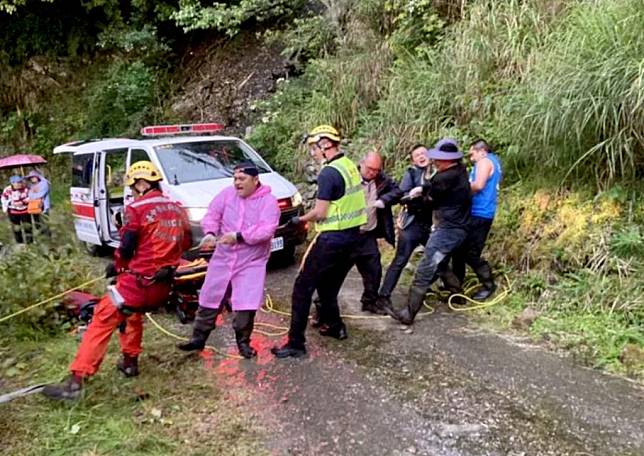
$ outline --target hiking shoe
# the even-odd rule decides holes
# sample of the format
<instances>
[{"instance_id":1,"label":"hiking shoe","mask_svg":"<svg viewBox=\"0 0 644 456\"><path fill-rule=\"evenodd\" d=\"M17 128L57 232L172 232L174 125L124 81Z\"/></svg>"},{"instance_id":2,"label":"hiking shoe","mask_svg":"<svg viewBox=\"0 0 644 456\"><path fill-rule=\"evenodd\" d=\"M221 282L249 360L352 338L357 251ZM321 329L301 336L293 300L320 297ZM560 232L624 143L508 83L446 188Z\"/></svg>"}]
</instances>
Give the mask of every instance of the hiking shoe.
<instances>
[{"instance_id":1,"label":"hiking shoe","mask_svg":"<svg viewBox=\"0 0 644 456\"><path fill-rule=\"evenodd\" d=\"M297 346L291 345L287 342L286 344L281 347L274 346L270 351L278 358L296 357L295 358L304 356L306 354L306 350L304 346L299 347Z\"/></svg>"},{"instance_id":2,"label":"hiking shoe","mask_svg":"<svg viewBox=\"0 0 644 456\"><path fill-rule=\"evenodd\" d=\"M324 325L319 328L319 334L326 337L332 337L339 340L343 340L348 338L346 326L342 323L331 326L329 325Z\"/></svg>"},{"instance_id":3,"label":"hiking shoe","mask_svg":"<svg viewBox=\"0 0 644 456\"><path fill-rule=\"evenodd\" d=\"M257 352L250 344L246 343L239 343L238 345L238 349L239 353L243 358L250 359L256 356L257 356Z\"/></svg>"},{"instance_id":4,"label":"hiking shoe","mask_svg":"<svg viewBox=\"0 0 644 456\"><path fill-rule=\"evenodd\" d=\"M134 377L139 375L138 362L138 358L123 354L121 358L117 363L117 369L127 377Z\"/></svg>"},{"instance_id":5,"label":"hiking shoe","mask_svg":"<svg viewBox=\"0 0 644 456\"><path fill-rule=\"evenodd\" d=\"M62 401L72 401L80 398L82 391L82 385L83 381L82 378L72 374L68 379L61 383L57 384L50 384L45 386L41 392L50 399Z\"/></svg>"},{"instance_id":6,"label":"hiking shoe","mask_svg":"<svg viewBox=\"0 0 644 456\"><path fill-rule=\"evenodd\" d=\"M373 303L363 304L361 308L362 311L372 313L378 315L385 315L387 314L384 309L384 308L379 306L377 301L376 303Z\"/></svg>"},{"instance_id":7,"label":"hiking shoe","mask_svg":"<svg viewBox=\"0 0 644 456\"><path fill-rule=\"evenodd\" d=\"M176 346L179 350L191 352L189 351L202 351L205 347L205 340L199 339L191 339L187 342L179 343Z\"/></svg>"}]
</instances>

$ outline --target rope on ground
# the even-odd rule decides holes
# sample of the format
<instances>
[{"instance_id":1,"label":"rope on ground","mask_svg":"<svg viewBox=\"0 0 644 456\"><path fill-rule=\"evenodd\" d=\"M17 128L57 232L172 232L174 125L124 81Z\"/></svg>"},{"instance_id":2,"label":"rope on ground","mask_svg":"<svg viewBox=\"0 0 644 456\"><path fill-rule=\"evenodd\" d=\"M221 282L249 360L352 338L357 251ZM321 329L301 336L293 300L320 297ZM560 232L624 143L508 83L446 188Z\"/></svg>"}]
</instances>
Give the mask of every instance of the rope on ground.
<instances>
[{"instance_id":1,"label":"rope on ground","mask_svg":"<svg viewBox=\"0 0 644 456\"><path fill-rule=\"evenodd\" d=\"M266 296L265 305L260 310L266 313L274 313L278 315L289 317L292 316L290 312L279 310L274 307L272 299L268 293ZM386 319L391 318L387 315L365 315L345 314L341 314L341 317L347 319ZM433 313L433 308L426 303L423 305L429 310L420 314L421 315L427 315ZM288 328L284 333L284 334L288 333Z\"/></svg>"},{"instance_id":2,"label":"rope on ground","mask_svg":"<svg viewBox=\"0 0 644 456\"><path fill-rule=\"evenodd\" d=\"M150 313L145 314L148 319L155 327L158 330L163 334L167 336L181 341L185 341L189 340L188 338L175 334L169 331L164 328L152 317ZM210 345L206 345L205 347L225 357L236 359L244 359L241 356L227 353L220 350Z\"/></svg>"},{"instance_id":3,"label":"rope on ground","mask_svg":"<svg viewBox=\"0 0 644 456\"><path fill-rule=\"evenodd\" d=\"M507 286L491 300L483 302L475 300L466 295L471 289L466 290L463 294L453 294L448 299L448 305L450 309L456 312L460 312L478 310L494 306L504 300L509 294L513 285L508 276L504 273L504 277L507 283ZM473 304L469 306L458 306L453 304L452 301L455 298L460 298ZM476 284L470 288L476 288Z\"/></svg>"},{"instance_id":4,"label":"rope on ground","mask_svg":"<svg viewBox=\"0 0 644 456\"><path fill-rule=\"evenodd\" d=\"M64 291L63 292L51 297L32 305L13 313L6 316L0 318L0 323L11 319L21 314L60 298L72 292L85 287L94 283L100 280L104 280L104 276L99 277L91 280L77 286Z\"/></svg>"},{"instance_id":5,"label":"rope on ground","mask_svg":"<svg viewBox=\"0 0 644 456\"><path fill-rule=\"evenodd\" d=\"M513 284L510 280L507 274L503 274L508 286L491 300L483 302L472 299L466 295L475 290L479 285L475 278L470 279L466 281L463 287L464 290L462 294L449 294L449 292L438 292L432 291L429 293L439 296L448 296L448 307L452 310L458 312L472 311L487 308L496 305L505 299L509 294ZM260 310L267 313L274 313L278 315L289 317L292 316L290 312L279 310L274 307L271 297L267 293L265 304ZM386 319L391 317L384 315L369 315L341 314L341 318L358 320L363 319ZM457 297L461 298L468 302L474 304L469 306L457 306L452 303L452 300ZM422 303L427 310L418 314L418 316L427 315L434 313L434 308L425 302ZM284 334L288 332L287 329Z\"/></svg>"}]
</instances>

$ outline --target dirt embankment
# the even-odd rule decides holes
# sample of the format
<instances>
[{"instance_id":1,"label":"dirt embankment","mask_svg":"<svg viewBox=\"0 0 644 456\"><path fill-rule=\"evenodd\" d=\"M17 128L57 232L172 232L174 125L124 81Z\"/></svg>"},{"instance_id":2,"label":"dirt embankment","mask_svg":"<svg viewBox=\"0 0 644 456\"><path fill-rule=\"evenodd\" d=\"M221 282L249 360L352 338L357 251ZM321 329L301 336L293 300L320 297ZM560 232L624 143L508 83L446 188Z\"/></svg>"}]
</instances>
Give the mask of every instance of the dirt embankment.
<instances>
[{"instance_id":1,"label":"dirt embankment","mask_svg":"<svg viewBox=\"0 0 644 456\"><path fill-rule=\"evenodd\" d=\"M228 132L241 134L252 122L255 102L267 98L275 89L278 79L288 77L292 68L286 58L280 54L281 50L278 45L266 43L264 39L251 32L245 32L231 40L220 38L203 42L187 50L180 68L183 78L177 86L181 88L171 102L171 110L183 121L201 122L210 121L225 123Z\"/></svg>"}]
</instances>

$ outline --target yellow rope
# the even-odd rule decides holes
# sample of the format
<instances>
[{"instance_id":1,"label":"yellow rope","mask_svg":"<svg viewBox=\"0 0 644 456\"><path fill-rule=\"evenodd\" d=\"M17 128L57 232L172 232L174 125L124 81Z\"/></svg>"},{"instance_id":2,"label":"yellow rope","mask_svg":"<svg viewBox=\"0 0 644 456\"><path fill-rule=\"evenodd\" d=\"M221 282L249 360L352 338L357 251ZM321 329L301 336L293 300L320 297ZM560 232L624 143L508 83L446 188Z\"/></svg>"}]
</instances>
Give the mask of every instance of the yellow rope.
<instances>
[{"instance_id":1,"label":"yellow rope","mask_svg":"<svg viewBox=\"0 0 644 456\"><path fill-rule=\"evenodd\" d=\"M513 285L508 276L504 273L504 277L507 283L507 287L490 301L483 302L475 300L464 294L454 294L449 297L448 302L449 308L454 311L459 312L478 310L494 306L504 300L508 296ZM451 302L455 297L461 298L468 302L475 304L471 306L456 306ZM478 286L475 284L467 289L465 293L468 293Z\"/></svg>"},{"instance_id":2,"label":"yellow rope","mask_svg":"<svg viewBox=\"0 0 644 456\"><path fill-rule=\"evenodd\" d=\"M177 340L184 341L190 340L188 338L181 336L175 334L167 330L160 325L149 313L144 314L160 332L168 336ZM238 355L231 354L221 351L214 347L207 344L205 347L223 356L235 359L245 359Z\"/></svg>"},{"instance_id":3,"label":"yellow rope","mask_svg":"<svg viewBox=\"0 0 644 456\"><path fill-rule=\"evenodd\" d=\"M469 293L478 287L478 282L474 279L470 279L464 283L464 294L451 294L448 299L448 307L452 310L458 312L470 311L482 309L494 306L502 301L508 296L513 285L506 274L504 274L507 283L507 287L490 301L483 302L475 300L466 295L465 293ZM273 304L271 297L267 294L265 304L260 310L269 313L273 313L284 316L290 317L292 313L276 309ZM363 319L386 319L390 316L384 315L367 315L341 314L341 318L358 320ZM459 297L475 305L463 307L452 304L452 299ZM434 313L434 308L429 305L425 302L423 302L424 307L428 310L417 315L428 315ZM445 293L435 292L431 291L438 296Z\"/></svg>"},{"instance_id":4,"label":"yellow rope","mask_svg":"<svg viewBox=\"0 0 644 456\"><path fill-rule=\"evenodd\" d=\"M102 276L91 280L75 287L69 289L63 292L44 300L30 306L8 315L0 318L0 323L4 322L30 310L40 306L48 303L62 297L71 292L83 288L105 278Z\"/></svg>"},{"instance_id":5,"label":"yellow rope","mask_svg":"<svg viewBox=\"0 0 644 456\"><path fill-rule=\"evenodd\" d=\"M274 306L271 297L267 293L265 304L260 310L267 313L276 313L274 314L290 317L292 313L276 309ZM386 319L391 318L387 315L365 315L345 314L341 314L341 318L352 319ZM430 314L434 311L432 307L425 303L424 302L424 306L429 310L418 315L426 315Z\"/></svg>"},{"instance_id":6,"label":"yellow rope","mask_svg":"<svg viewBox=\"0 0 644 456\"><path fill-rule=\"evenodd\" d=\"M319 236L319 233L315 235L315 236L311 242L308 246L302 257L298 270L300 272L301 272L304 266L304 264L309 254L316 242Z\"/></svg>"}]
</instances>

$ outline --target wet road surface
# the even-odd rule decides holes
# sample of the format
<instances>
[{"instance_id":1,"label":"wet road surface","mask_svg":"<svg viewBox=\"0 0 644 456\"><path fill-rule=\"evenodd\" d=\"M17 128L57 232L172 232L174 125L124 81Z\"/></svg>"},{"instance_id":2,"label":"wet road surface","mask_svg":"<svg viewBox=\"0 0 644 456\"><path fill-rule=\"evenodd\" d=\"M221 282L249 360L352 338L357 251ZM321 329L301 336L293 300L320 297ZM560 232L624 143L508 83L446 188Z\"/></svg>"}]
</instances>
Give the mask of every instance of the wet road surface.
<instances>
[{"instance_id":1,"label":"wet road surface","mask_svg":"<svg viewBox=\"0 0 644 456\"><path fill-rule=\"evenodd\" d=\"M578 366L574 362L519 339L496 335L479 329L462 316L440 310L419 318L412 332L401 330L401 326L389 318L347 319L349 339L342 341L320 337L314 328L307 329L309 355L300 359L275 360L269 350L280 339L254 334L253 344L259 351L258 359L252 361L224 358L205 353L202 358L207 371L218 385L226 389L231 405L247 411L249 419L262 423L267 453L281 455L511 455L644 455L644 390L635 384ZM297 271L295 267L270 271L267 283L269 292L277 305L288 309L292 284ZM342 312L365 316L359 309L359 299L362 288L359 276L352 271L340 295ZM225 324L211 336L210 343L237 353L228 315ZM284 326L288 325L287 318L260 312L256 320ZM394 304L402 305L404 295L394 296Z\"/></svg>"}]
</instances>

